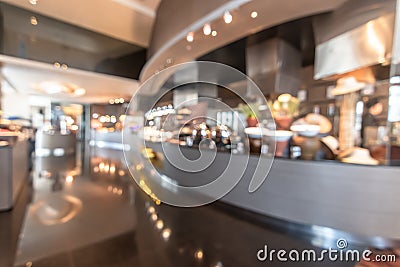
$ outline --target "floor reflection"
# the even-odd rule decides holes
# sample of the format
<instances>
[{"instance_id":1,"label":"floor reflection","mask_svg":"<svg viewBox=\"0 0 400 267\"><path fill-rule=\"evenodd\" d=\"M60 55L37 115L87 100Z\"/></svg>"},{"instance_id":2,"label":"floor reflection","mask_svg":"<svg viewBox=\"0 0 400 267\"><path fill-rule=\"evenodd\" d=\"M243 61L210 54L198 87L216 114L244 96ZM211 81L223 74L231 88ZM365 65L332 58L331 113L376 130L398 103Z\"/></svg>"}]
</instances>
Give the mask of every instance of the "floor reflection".
<instances>
[{"instance_id":1,"label":"floor reflection","mask_svg":"<svg viewBox=\"0 0 400 267\"><path fill-rule=\"evenodd\" d=\"M40 262L48 259L62 257L62 253L69 253L93 246L97 246L106 240L112 240L119 236L129 233L132 239L136 223L135 211L133 207L134 201L133 185L126 173L120 160L98 156L93 150L89 168L93 170L88 176L83 174L82 164L75 156L63 157L43 157L36 160L33 182L34 193L32 202L29 206L19 243L19 247L16 258L16 265L24 265L31 262ZM75 266L73 262L67 263L62 266Z\"/></svg>"},{"instance_id":2,"label":"floor reflection","mask_svg":"<svg viewBox=\"0 0 400 267\"><path fill-rule=\"evenodd\" d=\"M43 158L37 162L34 179L34 197L26 215L16 260L16 266L86 266L150 266L206 266L210 267L243 266L354 266L355 262L270 262L260 262L257 258L257 252L266 245L272 249L312 249L322 251L310 241L279 231L259 221L246 217L244 212L237 208L229 208L226 204L216 203L196 208L178 208L162 204L148 196L130 177L124 163L122 152L112 150L92 148L86 152L82 160L62 158Z\"/></svg>"}]
</instances>

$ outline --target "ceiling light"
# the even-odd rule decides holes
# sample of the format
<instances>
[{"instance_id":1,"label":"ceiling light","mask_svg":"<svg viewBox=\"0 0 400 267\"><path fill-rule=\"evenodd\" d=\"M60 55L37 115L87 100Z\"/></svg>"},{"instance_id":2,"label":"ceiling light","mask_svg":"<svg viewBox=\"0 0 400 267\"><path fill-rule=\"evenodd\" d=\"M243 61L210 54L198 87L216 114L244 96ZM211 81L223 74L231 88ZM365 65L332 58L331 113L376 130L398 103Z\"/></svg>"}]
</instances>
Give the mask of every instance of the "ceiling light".
<instances>
[{"instance_id":1,"label":"ceiling light","mask_svg":"<svg viewBox=\"0 0 400 267\"><path fill-rule=\"evenodd\" d=\"M213 37L217 36L217 31L213 30L211 34L213 35L211 36L215 36Z\"/></svg>"},{"instance_id":2,"label":"ceiling light","mask_svg":"<svg viewBox=\"0 0 400 267\"><path fill-rule=\"evenodd\" d=\"M110 99L109 102L109 104L114 104L114 99Z\"/></svg>"},{"instance_id":3,"label":"ceiling light","mask_svg":"<svg viewBox=\"0 0 400 267\"><path fill-rule=\"evenodd\" d=\"M254 11L252 12L251 13L251 18L253 18L253 19L257 17L258 15L259 14L255 11Z\"/></svg>"},{"instance_id":4,"label":"ceiling light","mask_svg":"<svg viewBox=\"0 0 400 267\"><path fill-rule=\"evenodd\" d=\"M74 94L77 96L81 96L85 94L86 92L87 91L83 88L77 88L74 90Z\"/></svg>"},{"instance_id":5,"label":"ceiling light","mask_svg":"<svg viewBox=\"0 0 400 267\"><path fill-rule=\"evenodd\" d=\"M58 62L55 62L54 65L55 68L60 68L61 66L62 65Z\"/></svg>"},{"instance_id":6,"label":"ceiling light","mask_svg":"<svg viewBox=\"0 0 400 267\"><path fill-rule=\"evenodd\" d=\"M68 69L68 65L66 64L62 64L61 67L63 70L67 70Z\"/></svg>"},{"instance_id":7,"label":"ceiling light","mask_svg":"<svg viewBox=\"0 0 400 267\"><path fill-rule=\"evenodd\" d=\"M74 177L69 175L69 176L66 177L66 182L68 183L72 183L74 179Z\"/></svg>"},{"instance_id":8,"label":"ceiling light","mask_svg":"<svg viewBox=\"0 0 400 267\"><path fill-rule=\"evenodd\" d=\"M39 85L40 91L41 89L44 93L51 94L56 94L61 93L67 90L67 87L64 85L60 83L51 81L44 81L46 82L41 82Z\"/></svg>"},{"instance_id":9,"label":"ceiling light","mask_svg":"<svg viewBox=\"0 0 400 267\"><path fill-rule=\"evenodd\" d=\"M229 11L226 11L224 14L223 18L226 24L228 24L232 22L233 18Z\"/></svg>"},{"instance_id":10,"label":"ceiling light","mask_svg":"<svg viewBox=\"0 0 400 267\"><path fill-rule=\"evenodd\" d=\"M194 40L194 36L193 32L189 32L186 37L186 40L189 42L193 42Z\"/></svg>"},{"instance_id":11,"label":"ceiling light","mask_svg":"<svg viewBox=\"0 0 400 267\"><path fill-rule=\"evenodd\" d=\"M123 98L120 98L119 101L120 103L124 103L125 102Z\"/></svg>"},{"instance_id":12,"label":"ceiling light","mask_svg":"<svg viewBox=\"0 0 400 267\"><path fill-rule=\"evenodd\" d=\"M48 94L57 94L64 95L77 96L81 96L85 94L86 93L85 89L80 87L75 84L70 83L66 83L55 81L43 81L36 85L35 84L35 89L43 93Z\"/></svg>"},{"instance_id":13,"label":"ceiling light","mask_svg":"<svg viewBox=\"0 0 400 267\"><path fill-rule=\"evenodd\" d=\"M37 4L37 0L29 0L29 3L33 5L36 5Z\"/></svg>"},{"instance_id":14,"label":"ceiling light","mask_svg":"<svg viewBox=\"0 0 400 267\"><path fill-rule=\"evenodd\" d=\"M30 19L30 23L35 26L38 24L38 21L36 17L35 16L31 16Z\"/></svg>"},{"instance_id":15,"label":"ceiling light","mask_svg":"<svg viewBox=\"0 0 400 267\"><path fill-rule=\"evenodd\" d=\"M211 25L208 23L204 25L203 30L204 35L208 36L209 35L210 35L212 30L211 29Z\"/></svg>"}]
</instances>

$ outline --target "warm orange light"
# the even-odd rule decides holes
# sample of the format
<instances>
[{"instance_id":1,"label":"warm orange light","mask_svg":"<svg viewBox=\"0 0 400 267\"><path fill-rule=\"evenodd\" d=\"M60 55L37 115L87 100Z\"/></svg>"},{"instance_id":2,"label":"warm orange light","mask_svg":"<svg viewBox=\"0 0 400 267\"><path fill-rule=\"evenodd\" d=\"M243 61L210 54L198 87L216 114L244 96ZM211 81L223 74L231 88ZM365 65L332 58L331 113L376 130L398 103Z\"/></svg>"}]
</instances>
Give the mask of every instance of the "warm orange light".
<instances>
[{"instance_id":1,"label":"warm orange light","mask_svg":"<svg viewBox=\"0 0 400 267\"><path fill-rule=\"evenodd\" d=\"M209 35L210 35L212 31L211 27L212 26L208 23L204 25L203 30L204 35L208 36Z\"/></svg>"},{"instance_id":2,"label":"warm orange light","mask_svg":"<svg viewBox=\"0 0 400 267\"><path fill-rule=\"evenodd\" d=\"M186 40L189 42L193 42L194 40L194 36L193 32L189 32L186 37Z\"/></svg>"},{"instance_id":3,"label":"warm orange light","mask_svg":"<svg viewBox=\"0 0 400 267\"><path fill-rule=\"evenodd\" d=\"M232 22L233 18L229 11L226 11L224 14L223 18L226 24L228 24Z\"/></svg>"},{"instance_id":4,"label":"warm orange light","mask_svg":"<svg viewBox=\"0 0 400 267\"><path fill-rule=\"evenodd\" d=\"M72 183L74 181L74 177L70 175L66 177L66 182L68 183Z\"/></svg>"}]
</instances>

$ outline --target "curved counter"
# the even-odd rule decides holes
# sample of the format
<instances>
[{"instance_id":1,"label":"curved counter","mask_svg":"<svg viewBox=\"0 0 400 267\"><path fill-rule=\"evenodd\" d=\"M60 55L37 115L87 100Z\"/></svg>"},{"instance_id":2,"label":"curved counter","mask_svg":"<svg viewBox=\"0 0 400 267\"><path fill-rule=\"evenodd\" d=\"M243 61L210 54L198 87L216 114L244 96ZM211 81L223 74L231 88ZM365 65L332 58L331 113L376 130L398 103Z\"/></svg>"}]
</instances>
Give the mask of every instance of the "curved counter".
<instances>
[{"instance_id":1,"label":"curved counter","mask_svg":"<svg viewBox=\"0 0 400 267\"><path fill-rule=\"evenodd\" d=\"M253 193L248 192L249 183L256 166L258 156L252 155L244 175L235 188L221 199L223 202L258 213L298 224L312 226L314 230L320 231L322 235L333 235L334 229L349 240L381 247L388 245L400 244L400 205L400 168L396 167L355 165L326 161L310 161L279 159L275 159L267 178L261 186ZM176 168L163 159L161 143L146 143L163 163L156 165L159 171L174 180L180 185L190 186L191 181L187 173ZM230 153L219 152L215 159L216 164L221 161L221 165L229 159ZM207 180L213 171L206 168L203 172L196 173L196 177ZM198 152L192 148L182 147L182 151L185 155ZM164 144L166 150L174 144ZM237 166L239 174L243 166ZM232 155L237 158L242 155Z\"/></svg>"}]
</instances>

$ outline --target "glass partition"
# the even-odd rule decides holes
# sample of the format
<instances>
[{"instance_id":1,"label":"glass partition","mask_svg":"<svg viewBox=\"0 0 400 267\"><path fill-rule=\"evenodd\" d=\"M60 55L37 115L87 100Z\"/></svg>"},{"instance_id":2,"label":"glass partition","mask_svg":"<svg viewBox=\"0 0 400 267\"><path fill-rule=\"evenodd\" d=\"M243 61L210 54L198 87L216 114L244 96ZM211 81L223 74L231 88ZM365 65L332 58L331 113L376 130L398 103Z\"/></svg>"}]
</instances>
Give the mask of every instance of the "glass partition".
<instances>
[{"instance_id":1,"label":"glass partition","mask_svg":"<svg viewBox=\"0 0 400 267\"><path fill-rule=\"evenodd\" d=\"M386 156L390 165L400 165L400 0L397 0L396 14L393 46L391 66L390 75L390 83L388 107L388 121L389 137Z\"/></svg>"}]
</instances>

